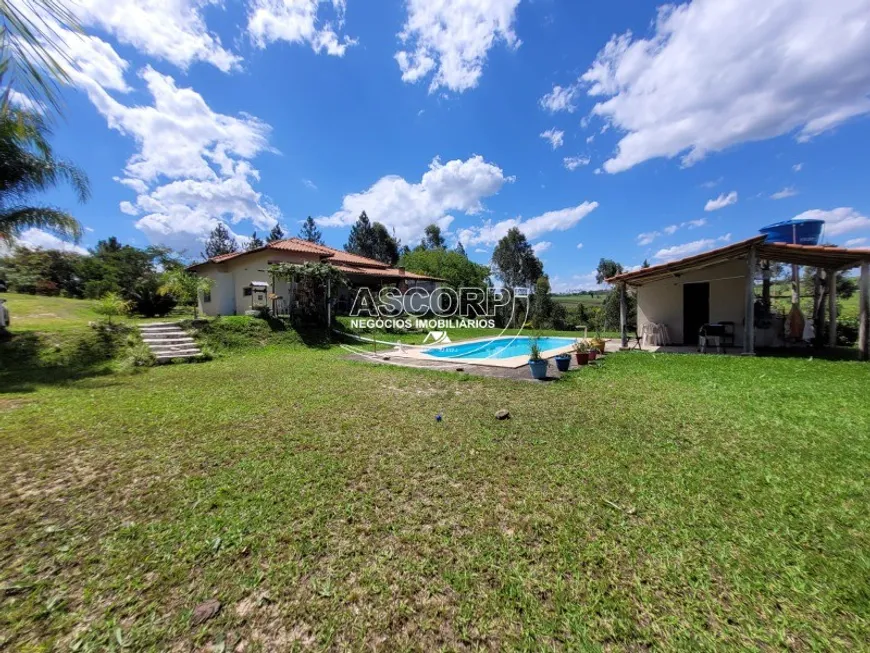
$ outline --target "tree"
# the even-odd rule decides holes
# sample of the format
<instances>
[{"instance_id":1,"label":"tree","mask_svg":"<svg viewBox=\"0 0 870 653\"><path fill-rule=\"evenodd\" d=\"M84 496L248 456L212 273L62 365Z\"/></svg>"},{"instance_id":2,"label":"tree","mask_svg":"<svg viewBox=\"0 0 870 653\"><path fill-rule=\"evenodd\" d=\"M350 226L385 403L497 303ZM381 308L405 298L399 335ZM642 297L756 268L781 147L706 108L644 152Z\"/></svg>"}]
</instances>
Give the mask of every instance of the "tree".
<instances>
[{"instance_id":1,"label":"tree","mask_svg":"<svg viewBox=\"0 0 870 653\"><path fill-rule=\"evenodd\" d=\"M160 260L162 264L166 264L167 249L155 247L141 249L128 245L123 245L114 236L97 243L96 247L90 251L90 256L81 258L77 273L82 283L82 291L85 297L96 299L109 292L119 293L126 299L135 301L133 291L137 283L156 275L155 261Z\"/></svg>"},{"instance_id":2,"label":"tree","mask_svg":"<svg viewBox=\"0 0 870 653\"><path fill-rule=\"evenodd\" d=\"M312 217L308 216L301 229L299 234L299 238L314 243L322 245L324 244L322 234Z\"/></svg>"},{"instance_id":3,"label":"tree","mask_svg":"<svg viewBox=\"0 0 870 653\"><path fill-rule=\"evenodd\" d=\"M650 264L648 260L646 259L645 258L641 266L642 269L645 269L650 267Z\"/></svg>"},{"instance_id":4,"label":"tree","mask_svg":"<svg viewBox=\"0 0 870 653\"><path fill-rule=\"evenodd\" d=\"M258 249L263 247L264 243L262 239L258 237L256 231L254 231L251 238L248 243L246 248L248 251Z\"/></svg>"},{"instance_id":5,"label":"tree","mask_svg":"<svg viewBox=\"0 0 870 653\"><path fill-rule=\"evenodd\" d=\"M518 228L514 227L499 241L493 252L492 259L493 271L506 287L512 288L522 286L529 287L543 275L543 265L537 257L528 241Z\"/></svg>"},{"instance_id":6,"label":"tree","mask_svg":"<svg viewBox=\"0 0 870 653\"><path fill-rule=\"evenodd\" d=\"M389 265L394 265L399 257L399 245L397 241L380 222L371 223L364 210L357 221L352 227L345 248L346 252L377 260Z\"/></svg>"},{"instance_id":7,"label":"tree","mask_svg":"<svg viewBox=\"0 0 870 653\"><path fill-rule=\"evenodd\" d=\"M66 67L70 60L69 55L52 44L64 42L64 32L82 33L81 25L62 0L31 0L16 2L5 0L0 4L0 19L2 23L2 60L0 64L0 84L3 88L0 98L0 114L9 111L13 91L22 95L33 103L47 104L59 112L58 86L71 81Z\"/></svg>"},{"instance_id":8,"label":"tree","mask_svg":"<svg viewBox=\"0 0 870 653\"><path fill-rule=\"evenodd\" d=\"M236 240L230 235L229 231L221 221L210 234L205 246L205 252L203 255L205 259L210 259L217 256L233 253L239 250Z\"/></svg>"},{"instance_id":9,"label":"tree","mask_svg":"<svg viewBox=\"0 0 870 653\"><path fill-rule=\"evenodd\" d=\"M372 258L392 266L396 264L399 258L399 245L397 240L392 236L384 225L378 222L372 223L372 230L374 237L374 250Z\"/></svg>"},{"instance_id":10,"label":"tree","mask_svg":"<svg viewBox=\"0 0 870 653\"><path fill-rule=\"evenodd\" d=\"M457 241L457 244L455 248L455 251L464 257L468 257L465 249L461 241Z\"/></svg>"},{"instance_id":11,"label":"tree","mask_svg":"<svg viewBox=\"0 0 870 653\"><path fill-rule=\"evenodd\" d=\"M446 242L441 232L441 228L436 224L430 224L425 229L425 236L421 243L421 248L426 249L446 249Z\"/></svg>"},{"instance_id":12,"label":"tree","mask_svg":"<svg viewBox=\"0 0 870 653\"><path fill-rule=\"evenodd\" d=\"M199 293L204 293L210 290L213 282L211 279L189 272L181 267L175 267L163 273L159 290L162 294L169 294L180 304L193 307L194 318L197 316L197 305Z\"/></svg>"},{"instance_id":13,"label":"tree","mask_svg":"<svg viewBox=\"0 0 870 653\"><path fill-rule=\"evenodd\" d=\"M267 239L269 243L285 239L285 235L279 224L276 224L272 229Z\"/></svg>"},{"instance_id":14,"label":"tree","mask_svg":"<svg viewBox=\"0 0 870 653\"><path fill-rule=\"evenodd\" d=\"M21 293L48 295L62 295L70 297L82 297L82 282L78 272L83 256L77 253L54 250L34 249L18 246L0 260L0 278L5 279L9 290Z\"/></svg>"},{"instance_id":15,"label":"tree","mask_svg":"<svg viewBox=\"0 0 870 653\"><path fill-rule=\"evenodd\" d=\"M0 112L0 240L10 243L23 231L29 228L47 229L62 237L78 240L82 233L82 227L72 215L59 209L25 204L28 197L35 193L46 191L63 181L70 184L82 203L89 198L89 185L86 175L78 168L67 161L56 159L48 142L49 131L43 118L39 115L20 110L8 109Z\"/></svg>"},{"instance_id":16,"label":"tree","mask_svg":"<svg viewBox=\"0 0 870 653\"><path fill-rule=\"evenodd\" d=\"M623 270L623 266L614 260L601 258L596 271L596 282L599 284L604 284L606 279L622 274Z\"/></svg>"},{"instance_id":17,"label":"tree","mask_svg":"<svg viewBox=\"0 0 870 653\"><path fill-rule=\"evenodd\" d=\"M399 265L411 272L444 279L446 285L454 289L465 288L485 288L490 271L487 266L477 264L455 251L441 249L425 250L418 250L404 252L399 261Z\"/></svg>"},{"instance_id":18,"label":"tree","mask_svg":"<svg viewBox=\"0 0 870 653\"><path fill-rule=\"evenodd\" d=\"M372 257L375 248L374 241L374 235L371 223L365 211L363 211L360 215L357 221L351 228L347 242L344 248L347 252L361 256Z\"/></svg>"}]
</instances>

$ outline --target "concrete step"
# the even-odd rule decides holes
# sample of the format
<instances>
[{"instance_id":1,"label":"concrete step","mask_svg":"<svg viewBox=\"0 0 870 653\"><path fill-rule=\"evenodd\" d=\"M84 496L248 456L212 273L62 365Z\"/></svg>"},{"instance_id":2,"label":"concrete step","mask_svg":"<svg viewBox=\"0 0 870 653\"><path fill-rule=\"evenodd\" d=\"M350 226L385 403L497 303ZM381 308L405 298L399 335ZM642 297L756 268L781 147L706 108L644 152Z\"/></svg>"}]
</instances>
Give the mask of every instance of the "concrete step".
<instances>
[{"instance_id":1,"label":"concrete step","mask_svg":"<svg viewBox=\"0 0 870 653\"><path fill-rule=\"evenodd\" d=\"M192 343L195 341L192 337L185 335L173 335L171 336L149 337L143 338L143 342L150 345L153 344L158 345L162 344L185 343Z\"/></svg>"},{"instance_id":2,"label":"concrete step","mask_svg":"<svg viewBox=\"0 0 870 653\"><path fill-rule=\"evenodd\" d=\"M167 354L155 355L155 359L159 362L168 362L177 359L193 359L202 357L202 353L200 351L199 353L187 354Z\"/></svg>"},{"instance_id":3,"label":"concrete step","mask_svg":"<svg viewBox=\"0 0 870 653\"><path fill-rule=\"evenodd\" d=\"M169 326L165 327L151 327L143 328L145 327L139 329L141 333L153 333L176 332L181 332L183 331L180 327L176 326Z\"/></svg>"},{"instance_id":4,"label":"concrete step","mask_svg":"<svg viewBox=\"0 0 870 653\"><path fill-rule=\"evenodd\" d=\"M196 348L186 348L188 349L165 350L155 351L157 350L152 350L153 355L158 358L163 357L184 357L197 355L201 355L202 352Z\"/></svg>"},{"instance_id":5,"label":"concrete step","mask_svg":"<svg viewBox=\"0 0 870 653\"><path fill-rule=\"evenodd\" d=\"M154 322L150 323L146 323L138 324L139 328L159 327L170 326L178 326L179 322Z\"/></svg>"}]
</instances>

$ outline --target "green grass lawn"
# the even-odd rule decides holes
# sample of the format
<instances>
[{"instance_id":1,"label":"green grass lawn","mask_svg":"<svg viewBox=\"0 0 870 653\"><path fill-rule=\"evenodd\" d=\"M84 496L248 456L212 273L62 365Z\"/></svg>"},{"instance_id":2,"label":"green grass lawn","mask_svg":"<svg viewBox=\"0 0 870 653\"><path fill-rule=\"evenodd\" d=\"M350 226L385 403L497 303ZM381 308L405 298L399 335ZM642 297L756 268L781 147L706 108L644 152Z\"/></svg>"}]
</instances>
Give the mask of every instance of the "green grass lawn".
<instances>
[{"instance_id":1,"label":"green grass lawn","mask_svg":"<svg viewBox=\"0 0 870 653\"><path fill-rule=\"evenodd\" d=\"M13 293L2 293L0 299L7 299L7 306L11 316L10 330L14 332L29 331L51 332L82 329L90 322L105 319L94 311L95 301L60 297L50 297ZM171 320L184 316L191 316L190 308L183 311L179 309L171 316L164 318L146 318L132 317L125 320L132 323Z\"/></svg>"},{"instance_id":2,"label":"green grass lawn","mask_svg":"<svg viewBox=\"0 0 870 653\"><path fill-rule=\"evenodd\" d=\"M229 650L490 648L497 649L862 649L870 639L870 493L866 479L870 463L870 367L853 362L613 353L599 369L585 369L556 383L536 384L351 362L339 347L307 349L301 345L250 349L203 364L166 366L131 375L98 375L65 382L39 375L0 378L0 546L0 650ZM210 597L222 602L220 614L196 627L190 621L193 608ZM493 414L509 408L513 418L499 423Z\"/></svg>"}]
</instances>

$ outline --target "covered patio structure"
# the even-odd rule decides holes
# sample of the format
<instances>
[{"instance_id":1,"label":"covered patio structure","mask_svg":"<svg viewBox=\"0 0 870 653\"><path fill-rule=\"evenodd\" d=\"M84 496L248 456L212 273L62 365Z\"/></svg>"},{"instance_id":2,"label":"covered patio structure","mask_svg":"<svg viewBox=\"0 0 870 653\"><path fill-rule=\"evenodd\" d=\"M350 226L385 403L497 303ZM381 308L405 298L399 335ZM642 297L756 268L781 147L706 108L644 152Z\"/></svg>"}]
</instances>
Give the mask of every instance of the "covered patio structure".
<instances>
[{"instance_id":1,"label":"covered patio structure","mask_svg":"<svg viewBox=\"0 0 870 653\"><path fill-rule=\"evenodd\" d=\"M859 298L859 359L870 361L870 250L767 242L763 234L727 246L682 259L614 276L606 281L616 285L620 293L620 306L622 346L627 347L629 342L627 296L628 288L636 289L638 304L637 329L640 334L647 325L666 325L672 342L685 345L696 345L700 327L713 323L731 329L731 343L745 354L755 354L758 337L764 346L777 346L778 333L770 308L770 277L764 273L772 262L817 269L812 316L818 328L827 302L828 346L833 347L837 345L837 272L860 267ZM760 270L764 276L761 299L756 297L756 276ZM799 288L793 288L793 293L799 298Z\"/></svg>"}]
</instances>

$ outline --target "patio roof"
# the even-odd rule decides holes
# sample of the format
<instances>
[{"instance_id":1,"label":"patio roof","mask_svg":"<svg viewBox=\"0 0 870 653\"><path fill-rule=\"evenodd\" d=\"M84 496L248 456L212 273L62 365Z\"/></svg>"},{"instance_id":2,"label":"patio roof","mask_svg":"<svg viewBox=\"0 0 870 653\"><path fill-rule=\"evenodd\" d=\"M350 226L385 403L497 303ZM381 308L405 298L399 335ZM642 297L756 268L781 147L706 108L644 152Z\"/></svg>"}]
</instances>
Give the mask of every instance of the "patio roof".
<instances>
[{"instance_id":1,"label":"patio roof","mask_svg":"<svg viewBox=\"0 0 870 653\"><path fill-rule=\"evenodd\" d=\"M839 270L852 268L870 260L870 249L856 249L837 247L798 245L766 242L766 236L760 235L736 243L681 259L618 275L605 280L610 283L624 283L634 286L640 286L662 279L676 277L685 272L711 266L730 260L746 257L754 246L758 259L797 265Z\"/></svg>"}]
</instances>

